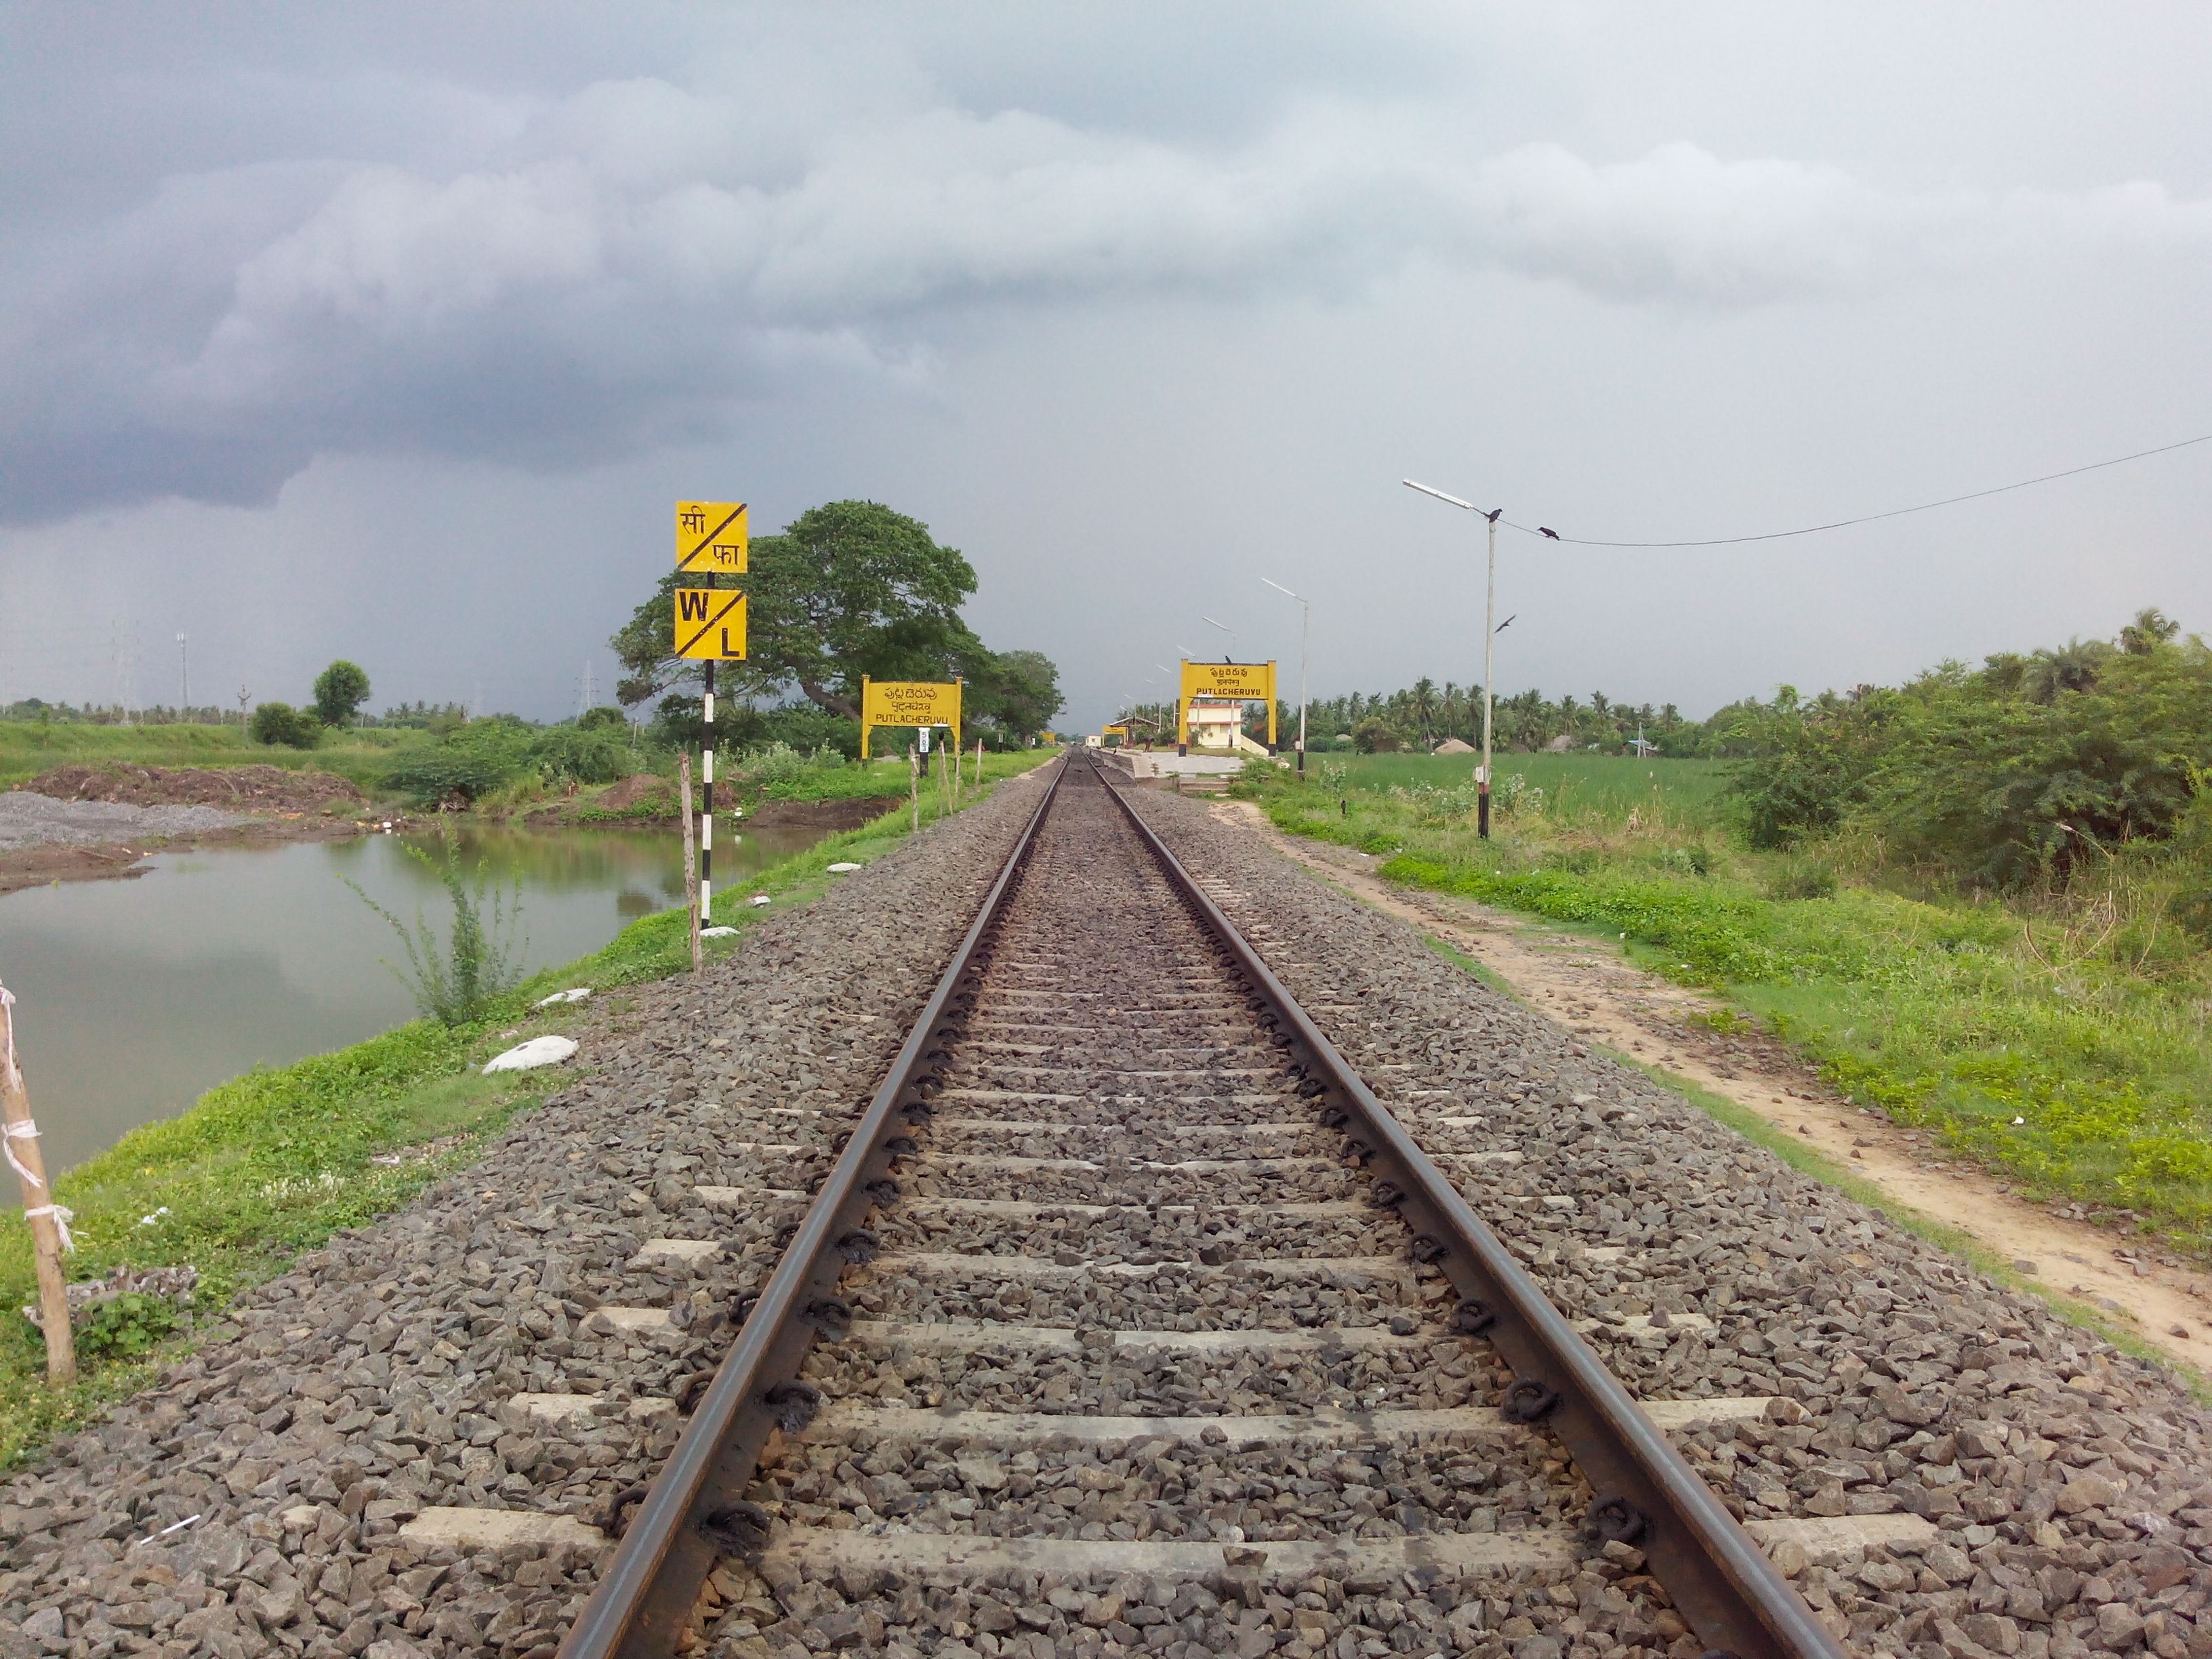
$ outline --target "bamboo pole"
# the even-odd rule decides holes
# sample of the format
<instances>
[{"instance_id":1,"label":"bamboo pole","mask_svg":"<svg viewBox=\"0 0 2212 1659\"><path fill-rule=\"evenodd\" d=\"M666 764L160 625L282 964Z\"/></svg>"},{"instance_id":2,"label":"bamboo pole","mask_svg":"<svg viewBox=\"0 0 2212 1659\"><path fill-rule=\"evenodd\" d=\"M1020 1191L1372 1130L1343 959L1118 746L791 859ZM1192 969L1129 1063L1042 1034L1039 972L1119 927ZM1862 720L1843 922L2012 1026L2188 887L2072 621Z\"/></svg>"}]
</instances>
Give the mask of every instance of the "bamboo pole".
<instances>
[{"instance_id":1,"label":"bamboo pole","mask_svg":"<svg viewBox=\"0 0 2212 1659\"><path fill-rule=\"evenodd\" d=\"M695 975L703 969L703 952L699 900L697 852L693 815L693 797L690 758L688 750L679 753L679 809L683 824L684 881L687 903L690 947Z\"/></svg>"},{"instance_id":2,"label":"bamboo pole","mask_svg":"<svg viewBox=\"0 0 2212 1659\"><path fill-rule=\"evenodd\" d=\"M19 1176L25 1212L32 1231L50 1384L61 1385L76 1380L77 1370L62 1255L70 1245L65 1224L70 1213L54 1202L46 1180L27 1091L15 1050L12 1019L13 995L0 986L0 1107L4 1107L6 1157Z\"/></svg>"}]
</instances>

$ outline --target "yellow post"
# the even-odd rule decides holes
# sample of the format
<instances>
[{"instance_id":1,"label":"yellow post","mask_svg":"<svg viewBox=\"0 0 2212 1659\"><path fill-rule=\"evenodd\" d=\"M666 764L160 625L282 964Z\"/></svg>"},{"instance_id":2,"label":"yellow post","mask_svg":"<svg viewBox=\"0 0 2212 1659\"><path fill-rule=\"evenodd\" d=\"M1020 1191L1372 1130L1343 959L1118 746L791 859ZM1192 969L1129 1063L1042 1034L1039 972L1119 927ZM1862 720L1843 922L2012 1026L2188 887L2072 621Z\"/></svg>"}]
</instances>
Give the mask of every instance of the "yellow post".
<instances>
[{"instance_id":1,"label":"yellow post","mask_svg":"<svg viewBox=\"0 0 2212 1659\"><path fill-rule=\"evenodd\" d=\"M71 1246L65 1226L70 1212L54 1202L46 1179L25 1081L16 1056L12 1023L13 995L0 986L0 1106L4 1106L5 1156L19 1176L25 1212L32 1228L49 1382L57 1386L74 1381L77 1372L62 1254Z\"/></svg>"}]
</instances>

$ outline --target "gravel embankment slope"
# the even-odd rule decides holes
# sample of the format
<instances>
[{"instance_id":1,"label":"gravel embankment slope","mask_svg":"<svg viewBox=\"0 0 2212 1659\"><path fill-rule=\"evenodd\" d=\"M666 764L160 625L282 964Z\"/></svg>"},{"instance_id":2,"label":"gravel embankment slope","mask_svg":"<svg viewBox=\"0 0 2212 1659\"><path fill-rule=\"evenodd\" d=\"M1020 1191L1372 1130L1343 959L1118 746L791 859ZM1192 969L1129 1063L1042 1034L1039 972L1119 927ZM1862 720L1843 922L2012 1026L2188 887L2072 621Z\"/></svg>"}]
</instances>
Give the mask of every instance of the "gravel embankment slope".
<instances>
[{"instance_id":1,"label":"gravel embankment slope","mask_svg":"<svg viewBox=\"0 0 2212 1659\"><path fill-rule=\"evenodd\" d=\"M2054 1656L2145 1649L2164 1659L2212 1656L2212 1445L2206 1413L2171 1376L2074 1328L1741 1139L1636 1072L1596 1055L1552 1022L1489 991L1425 948L1416 932L1328 888L1193 802L1141 791L1139 807L1298 995L1364 1076L1424 1144L1521 1153L1509 1176L1462 1188L1570 1315L1601 1322L1592 1340L1619 1375L1647 1397L1776 1392L1802 1402L1805 1421L1698 1433L1685 1449L1743 1518L1920 1516L1936 1529L1924 1547L1839 1551L1828 1564L1789 1559L1808 1599L1861 1651ZM1586 1253L1626 1245L1617 1263Z\"/></svg>"},{"instance_id":2,"label":"gravel embankment slope","mask_svg":"<svg viewBox=\"0 0 2212 1659\"><path fill-rule=\"evenodd\" d=\"M695 1188L720 1185L811 1188L824 1170L836 1123L873 1090L1043 786L1034 772L867 866L806 911L768 918L709 973L638 988L647 1018L624 1042L577 1056L584 1074L497 1144L478 1166L436 1187L404 1214L338 1237L240 1303L237 1335L180 1364L151 1390L0 1492L0 1654L217 1653L534 1654L544 1659L587 1592L602 1548L592 1537L473 1553L410 1546L399 1529L430 1506L502 1509L603 1522L612 1498L648 1478L678 1433L670 1406L727 1347L732 1302L767 1274L793 1203L713 1212ZM640 1256L648 1239L720 1239L718 1255L692 1263ZM614 1328L601 1305L665 1310L656 1328ZM519 1407L516 1395L572 1395L573 1414ZM833 1113L829 1121L768 1116L769 1107ZM804 1150L750 1155L742 1144L765 1140Z\"/></svg>"},{"instance_id":3,"label":"gravel embankment slope","mask_svg":"<svg viewBox=\"0 0 2212 1659\"><path fill-rule=\"evenodd\" d=\"M139 806L114 802L61 799L25 791L0 792L0 854L40 845L97 845L146 838L198 835L251 821L242 816L203 805Z\"/></svg>"}]
</instances>

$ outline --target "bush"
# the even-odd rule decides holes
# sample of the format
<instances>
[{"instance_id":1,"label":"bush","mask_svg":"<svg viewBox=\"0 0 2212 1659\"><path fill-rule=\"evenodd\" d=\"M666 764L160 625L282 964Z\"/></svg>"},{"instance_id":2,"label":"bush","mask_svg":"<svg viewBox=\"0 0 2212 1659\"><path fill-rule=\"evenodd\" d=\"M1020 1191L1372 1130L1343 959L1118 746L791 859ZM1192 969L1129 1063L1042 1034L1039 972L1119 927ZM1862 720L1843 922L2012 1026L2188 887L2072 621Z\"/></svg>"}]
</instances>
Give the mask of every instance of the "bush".
<instances>
[{"instance_id":1,"label":"bush","mask_svg":"<svg viewBox=\"0 0 2212 1659\"><path fill-rule=\"evenodd\" d=\"M454 799L470 803L518 778L529 763L527 730L516 722L489 720L472 722L433 745L404 753L385 775L387 786L408 794L427 805Z\"/></svg>"},{"instance_id":2,"label":"bush","mask_svg":"<svg viewBox=\"0 0 2212 1659\"><path fill-rule=\"evenodd\" d=\"M525 754L547 783L597 784L612 782L629 774L627 722L617 727L561 726L549 729L529 744Z\"/></svg>"},{"instance_id":3,"label":"bush","mask_svg":"<svg viewBox=\"0 0 2212 1659\"><path fill-rule=\"evenodd\" d=\"M82 1356L129 1359L147 1354L176 1328L181 1316L170 1298L142 1291L126 1291L94 1303L75 1325L74 1335L77 1352Z\"/></svg>"},{"instance_id":4,"label":"bush","mask_svg":"<svg viewBox=\"0 0 2212 1659\"><path fill-rule=\"evenodd\" d=\"M451 836L445 837L442 859L434 860L420 847L408 846L407 854L438 876L452 902L453 918L447 942L442 946L418 909L412 930L349 879L345 884L396 931L408 955L409 972L386 964L410 988L422 1013L452 1028L480 1018L492 1001L521 981L520 950L513 934L520 914L519 884L512 896L492 886L483 860L465 878ZM487 895L491 900L489 921L484 910Z\"/></svg>"},{"instance_id":5,"label":"bush","mask_svg":"<svg viewBox=\"0 0 2212 1659\"><path fill-rule=\"evenodd\" d=\"M629 719L624 710L617 707L603 705L588 709L577 719L577 729L583 731L612 729L628 737Z\"/></svg>"},{"instance_id":6,"label":"bush","mask_svg":"<svg viewBox=\"0 0 2212 1659\"><path fill-rule=\"evenodd\" d=\"M1838 877L1833 868L1819 858L1784 858L1774 866L1763 885L1766 897L1778 900L1832 899L1838 890Z\"/></svg>"},{"instance_id":7,"label":"bush","mask_svg":"<svg viewBox=\"0 0 2212 1659\"><path fill-rule=\"evenodd\" d=\"M251 717L248 730L252 739L263 744L288 746L303 750L314 748L319 741L324 726L313 713L296 709L286 703L272 702L257 705Z\"/></svg>"}]
</instances>

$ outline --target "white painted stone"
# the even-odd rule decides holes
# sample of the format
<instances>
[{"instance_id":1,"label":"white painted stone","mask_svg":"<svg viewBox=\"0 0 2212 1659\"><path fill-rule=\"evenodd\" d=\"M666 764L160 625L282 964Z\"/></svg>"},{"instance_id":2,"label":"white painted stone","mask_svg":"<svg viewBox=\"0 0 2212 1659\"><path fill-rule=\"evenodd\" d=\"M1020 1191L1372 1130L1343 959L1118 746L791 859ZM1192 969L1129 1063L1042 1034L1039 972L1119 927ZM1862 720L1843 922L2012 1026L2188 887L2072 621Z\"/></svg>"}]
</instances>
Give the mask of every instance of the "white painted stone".
<instances>
[{"instance_id":1,"label":"white painted stone","mask_svg":"<svg viewBox=\"0 0 2212 1659\"><path fill-rule=\"evenodd\" d=\"M592 994L589 988L574 988L556 993L538 1001L535 1006L541 1008L563 1004L580 1002L589 998Z\"/></svg>"},{"instance_id":2,"label":"white painted stone","mask_svg":"<svg viewBox=\"0 0 2212 1659\"><path fill-rule=\"evenodd\" d=\"M604 1397L598 1394L572 1395L519 1394L510 1397L510 1405L534 1420L555 1425L563 1425L576 1420L589 1421L596 1416L595 1408Z\"/></svg>"},{"instance_id":3,"label":"white painted stone","mask_svg":"<svg viewBox=\"0 0 2212 1659\"><path fill-rule=\"evenodd\" d=\"M735 936L739 931L733 927L726 926L717 926L701 929L700 938L704 939L730 937Z\"/></svg>"},{"instance_id":4,"label":"white painted stone","mask_svg":"<svg viewBox=\"0 0 2212 1659\"><path fill-rule=\"evenodd\" d=\"M826 869L832 873L849 873L859 870L863 867L860 864L848 861L842 861L829 865Z\"/></svg>"},{"instance_id":5,"label":"white painted stone","mask_svg":"<svg viewBox=\"0 0 2212 1659\"><path fill-rule=\"evenodd\" d=\"M662 1238L647 1240L631 1260L630 1266L643 1266L656 1261L675 1261L693 1265L711 1259L721 1253L722 1246L719 1241Z\"/></svg>"},{"instance_id":6,"label":"white painted stone","mask_svg":"<svg viewBox=\"0 0 2212 1659\"><path fill-rule=\"evenodd\" d=\"M579 1046L572 1038L550 1034L527 1041L494 1057L483 1066L483 1074L533 1069L566 1061L576 1053Z\"/></svg>"},{"instance_id":7,"label":"white painted stone","mask_svg":"<svg viewBox=\"0 0 2212 1659\"><path fill-rule=\"evenodd\" d=\"M657 1308L603 1307L588 1315L584 1328L605 1334L617 1332L633 1332L671 1328L671 1321L667 1310Z\"/></svg>"},{"instance_id":8,"label":"white painted stone","mask_svg":"<svg viewBox=\"0 0 2212 1659\"><path fill-rule=\"evenodd\" d=\"M754 907L763 907L769 905L772 902L770 896L764 894L757 894L752 896L750 902Z\"/></svg>"},{"instance_id":9,"label":"white painted stone","mask_svg":"<svg viewBox=\"0 0 2212 1659\"><path fill-rule=\"evenodd\" d=\"M496 1510L434 1507L425 1509L401 1527L399 1536L422 1551L441 1548L470 1549L496 1549L519 1544L570 1544L596 1546L605 1541L604 1533L570 1516L521 1510Z\"/></svg>"},{"instance_id":10,"label":"white painted stone","mask_svg":"<svg viewBox=\"0 0 2212 1659\"><path fill-rule=\"evenodd\" d=\"M1801 1519L1747 1520L1746 1529L1770 1552L1784 1540L1796 1544L1816 1563L1830 1565L1848 1552L1877 1546L1917 1554L1935 1540L1937 1529L1923 1517L1905 1513L1892 1514Z\"/></svg>"}]
</instances>

